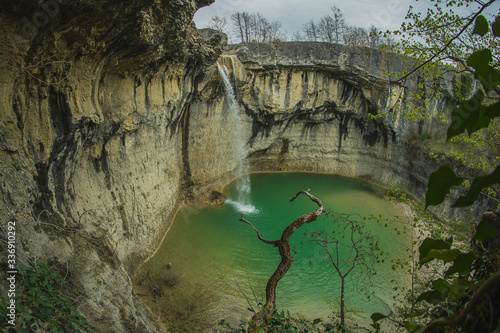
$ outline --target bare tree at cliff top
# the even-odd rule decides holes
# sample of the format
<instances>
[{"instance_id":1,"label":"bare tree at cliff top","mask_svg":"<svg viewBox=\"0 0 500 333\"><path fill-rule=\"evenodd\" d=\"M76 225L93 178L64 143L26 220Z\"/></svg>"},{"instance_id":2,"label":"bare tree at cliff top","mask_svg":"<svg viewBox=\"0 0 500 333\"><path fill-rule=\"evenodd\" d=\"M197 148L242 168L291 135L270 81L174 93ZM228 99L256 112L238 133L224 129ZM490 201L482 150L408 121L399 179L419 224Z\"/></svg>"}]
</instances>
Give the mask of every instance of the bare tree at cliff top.
<instances>
[{"instance_id":1,"label":"bare tree at cliff top","mask_svg":"<svg viewBox=\"0 0 500 333\"><path fill-rule=\"evenodd\" d=\"M282 31L281 32L282 27L282 23L279 21L273 21L267 25L268 35L268 39L266 40L271 42L275 41L279 41L283 39L284 39L284 35Z\"/></svg>"},{"instance_id":2,"label":"bare tree at cliff top","mask_svg":"<svg viewBox=\"0 0 500 333\"><path fill-rule=\"evenodd\" d=\"M329 15L326 16L321 18L319 23L318 25L319 35L322 40L331 43L335 42L334 41L333 30L334 32L333 23L333 18Z\"/></svg>"},{"instance_id":3,"label":"bare tree at cliff top","mask_svg":"<svg viewBox=\"0 0 500 333\"><path fill-rule=\"evenodd\" d=\"M282 24L280 21L269 22L266 18L259 13L237 12L231 15L231 20L233 24L233 28L242 43L255 42L267 42L279 40L283 37L283 33L281 32Z\"/></svg>"},{"instance_id":4,"label":"bare tree at cliff top","mask_svg":"<svg viewBox=\"0 0 500 333\"><path fill-rule=\"evenodd\" d=\"M377 48L382 46L384 44L384 40L381 34L376 26L372 25L371 25L368 31L368 46L373 48Z\"/></svg>"},{"instance_id":5,"label":"bare tree at cliff top","mask_svg":"<svg viewBox=\"0 0 500 333\"><path fill-rule=\"evenodd\" d=\"M345 20L343 15L341 11L336 7L332 5L331 9L333 13L333 16L328 15L321 18L318 27L318 32L321 39L328 42L333 43L340 43L344 32L345 24Z\"/></svg>"},{"instance_id":6,"label":"bare tree at cliff top","mask_svg":"<svg viewBox=\"0 0 500 333\"><path fill-rule=\"evenodd\" d=\"M240 43L248 40L249 36L249 18L247 13L243 12L237 12L231 15L231 20L233 24L234 31L240 39Z\"/></svg>"},{"instance_id":7,"label":"bare tree at cliff top","mask_svg":"<svg viewBox=\"0 0 500 333\"><path fill-rule=\"evenodd\" d=\"M281 258L281 261L273 274L268 281L266 288L266 301L262 309L253 316L248 328L249 333L257 330L257 328L265 325L266 319L271 316L276 307L276 290L278 282L284 277L291 265L294 259L291 255L291 250L289 242L290 238L294 232L296 230L306 223L314 222L325 210L321 201L307 191L300 191L289 201L293 202L301 193L307 196L320 207L318 209L302 215L285 228L280 239L272 241L262 238L257 229L248 221L244 219L242 214L239 220L250 225L256 232L258 239L265 243L278 247Z\"/></svg>"},{"instance_id":8,"label":"bare tree at cliff top","mask_svg":"<svg viewBox=\"0 0 500 333\"><path fill-rule=\"evenodd\" d=\"M213 16L211 19L210 23L208 24L208 28L209 28L220 31L221 32L225 32L226 29L228 24L227 20L225 17Z\"/></svg>"},{"instance_id":9,"label":"bare tree at cliff top","mask_svg":"<svg viewBox=\"0 0 500 333\"><path fill-rule=\"evenodd\" d=\"M368 46L369 42L369 34L367 30L367 29L360 27L352 26L348 26L345 28L345 32L343 36L344 42L345 45L354 46L358 46L363 45Z\"/></svg>"},{"instance_id":10,"label":"bare tree at cliff top","mask_svg":"<svg viewBox=\"0 0 500 333\"><path fill-rule=\"evenodd\" d=\"M311 20L304 24L303 27L303 31L305 35L306 40L311 41L317 41L319 38L319 33L317 24L315 23L313 19L311 19Z\"/></svg>"},{"instance_id":11,"label":"bare tree at cliff top","mask_svg":"<svg viewBox=\"0 0 500 333\"><path fill-rule=\"evenodd\" d=\"M331 9L333 13L333 29L335 41L336 44L341 43L341 38L345 28L346 27L345 20L344 16L340 9L335 6L332 6Z\"/></svg>"}]
</instances>

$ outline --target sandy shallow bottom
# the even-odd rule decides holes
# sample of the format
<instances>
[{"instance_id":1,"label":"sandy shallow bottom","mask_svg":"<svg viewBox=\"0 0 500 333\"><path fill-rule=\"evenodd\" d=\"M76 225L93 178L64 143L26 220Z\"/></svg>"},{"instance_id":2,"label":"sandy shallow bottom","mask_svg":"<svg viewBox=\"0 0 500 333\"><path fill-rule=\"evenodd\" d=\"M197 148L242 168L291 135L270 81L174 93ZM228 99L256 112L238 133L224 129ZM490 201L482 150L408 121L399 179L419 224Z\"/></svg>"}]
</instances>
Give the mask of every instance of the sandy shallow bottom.
<instances>
[{"instance_id":1,"label":"sandy shallow bottom","mask_svg":"<svg viewBox=\"0 0 500 333\"><path fill-rule=\"evenodd\" d=\"M252 316L249 308L258 309L258 302L263 302L265 285L281 259L277 249L258 240L254 232L249 226L238 221L242 210L246 219L252 222L264 238L272 240L280 238L282 230L301 215L318 207L304 196L290 204L289 200L299 191L308 189L323 202L327 211L352 214L350 218L358 220L377 240L381 250L390 255L374 266L376 273L369 282L363 279L369 273L359 268L354 269L346 281L346 301L351 321L364 326L370 323L370 315L375 312L389 313L408 282L407 266L394 264L407 257L411 239L406 214L401 205L387 201L381 194L382 190L360 180L331 175L300 173L280 174L251 174L251 195L245 203L237 194L237 181L231 183L223 191L233 202L219 206L191 206L180 209L172 226L155 256L142 266L138 274L138 283L146 302L163 321L171 322L182 317L184 323L192 321L195 326L197 321L215 323L225 318L234 323ZM335 218L325 215L316 221L303 227L292 236L291 245L295 255L295 260L290 270L278 285L277 307L310 319L327 318L337 311L340 294L340 279L330 262L324 260L326 254L307 242L303 232L315 230L336 230ZM152 281L158 285L160 296L150 292Z\"/></svg>"}]
</instances>

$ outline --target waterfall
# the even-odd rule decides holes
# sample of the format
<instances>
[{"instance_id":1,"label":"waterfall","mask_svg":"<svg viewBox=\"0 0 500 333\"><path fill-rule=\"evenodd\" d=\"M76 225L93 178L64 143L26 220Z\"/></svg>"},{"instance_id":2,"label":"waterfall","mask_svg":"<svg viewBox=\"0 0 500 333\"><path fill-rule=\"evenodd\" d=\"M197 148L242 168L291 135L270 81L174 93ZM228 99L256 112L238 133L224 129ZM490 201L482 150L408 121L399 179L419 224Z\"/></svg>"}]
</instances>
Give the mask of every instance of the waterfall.
<instances>
[{"instance_id":1,"label":"waterfall","mask_svg":"<svg viewBox=\"0 0 500 333\"><path fill-rule=\"evenodd\" d=\"M218 73L222 79L229 107L229 121L231 124L231 134L234 139L233 154L236 158L238 164L236 169L237 183L237 196L236 200L227 199L226 203L233 205L239 212L250 213L256 211L255 207L250 202L251 187L250 180L248 173L249 169L246 159L247 155L247 151L242 120L240 116L239 107L235 94L233 86L231 83L229 71L227 65L227 57L222 57L222 63L217 62ZM234 60L230 57L233 71L235 71Z\"/></svg>"}]
</instances>

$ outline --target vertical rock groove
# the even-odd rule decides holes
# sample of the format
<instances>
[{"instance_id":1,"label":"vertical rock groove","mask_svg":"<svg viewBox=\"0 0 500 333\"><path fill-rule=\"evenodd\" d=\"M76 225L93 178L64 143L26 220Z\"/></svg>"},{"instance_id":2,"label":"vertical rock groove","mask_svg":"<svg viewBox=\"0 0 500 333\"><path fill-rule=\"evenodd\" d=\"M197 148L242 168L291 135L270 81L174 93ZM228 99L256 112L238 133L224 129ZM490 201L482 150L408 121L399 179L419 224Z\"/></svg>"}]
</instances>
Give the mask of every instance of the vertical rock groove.
<instances>
[{"instance_id":1,"label":"vertical rock groove","mask_svg":"<svg viewBox=\"0 0 500 333\"><path fill-rule=\"evenodd\" d=\"M188 200L194 199L192 189L193 183L191 177L191 171L189 157L189 133L190 105L189 101L185 106L185 107L182 113L182 125L181 129L182 133L182 150L181 154L182 164L182 174L183 184L185 195Z\"/></svg>"}]
</instances>

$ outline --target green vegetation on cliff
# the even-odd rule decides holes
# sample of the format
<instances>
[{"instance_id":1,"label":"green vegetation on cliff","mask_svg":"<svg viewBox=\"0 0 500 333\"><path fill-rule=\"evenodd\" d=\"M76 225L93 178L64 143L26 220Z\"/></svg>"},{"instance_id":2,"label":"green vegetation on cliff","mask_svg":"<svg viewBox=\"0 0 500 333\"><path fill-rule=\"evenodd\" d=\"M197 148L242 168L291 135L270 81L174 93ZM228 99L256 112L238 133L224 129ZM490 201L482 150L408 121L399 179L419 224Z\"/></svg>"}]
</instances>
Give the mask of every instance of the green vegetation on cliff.
<instances>
[{"instance_id":1,"label":"green vegetation on cliff","mask_svg":"<svg viewBox=\"0 0 500 333\"><path fill-rule=\"evenodd\" d=\"M404 327L411 332L423 331L432 332L450 329L458 329L466 331L491 332L500 330L500 305L498 301L500 292L499 231L499 217L493 213L483 215L482 221L475 227L475 233L471 241L472 246L464 249L455 246L453 237L443 238L433 235L425 239L419 247L419 267L426 266L431 262L438 261L442 266L437 265L432 269L442 269L443 275L426 282L426 288L412 305L410 312L405 315ZM446 135L447 140L457 137L466 131L469 137L474 133L495 125L495 118L500 116L500 102L497 102L500 83L500 74L498 70L497 45L500 34L500 16L490 23L481 13L495 1L485 3L479 2L479 9L465 19L461 19L451 11L446 14L437 2L434 11L430 10L424 19L410 11L408 17L414 21L403 28L403 33L415 36L426 38L426 44L407 40L403 44L403 49L409 54L424 54L418 64L402 76L403 80L419 69L433 76L438 75L442 60L449 59L457 63L457 68L471 72L480 85L471 95L468 80L464 80L463 85L455 85L454 95L451 99L451 119ZM442 204L452 187L461 185L468 178L458 177L450 166L443 166L430 175L426 197L426 206ZM495 165L487 168L494 171L486 175L480 175L473 178L467 192L455 200L453 207L462 207L472 205L484 189L500 183L500 167ZM479 45L462 44L464 40L472 40L474 35L478 35ZM469 1L451 1L446 6L463 6ZM374 315L374 326L386 316ZM430 39L437 42L433 45ZM466 137L463 141L470 142Z\"/></svg>"},{"instance_id":2,"label":"green vegetation on cliff","mask_svg":"<svg viewBox=\"0 0 500 333\"><path fill-rule=\"evenodd\" d=\"M16 286L14 290L15 297L9 299L0 296L0 327L8 332L28 333L33 332L96 332L96 330L80 312L73 302L68 299L64 294L69 284L59 273L49 268L44 262L38 261L31 267L18 267L18 274L11 283ZM17 323L14 328L13 322Z\"/></svg>"}]
</instances>

